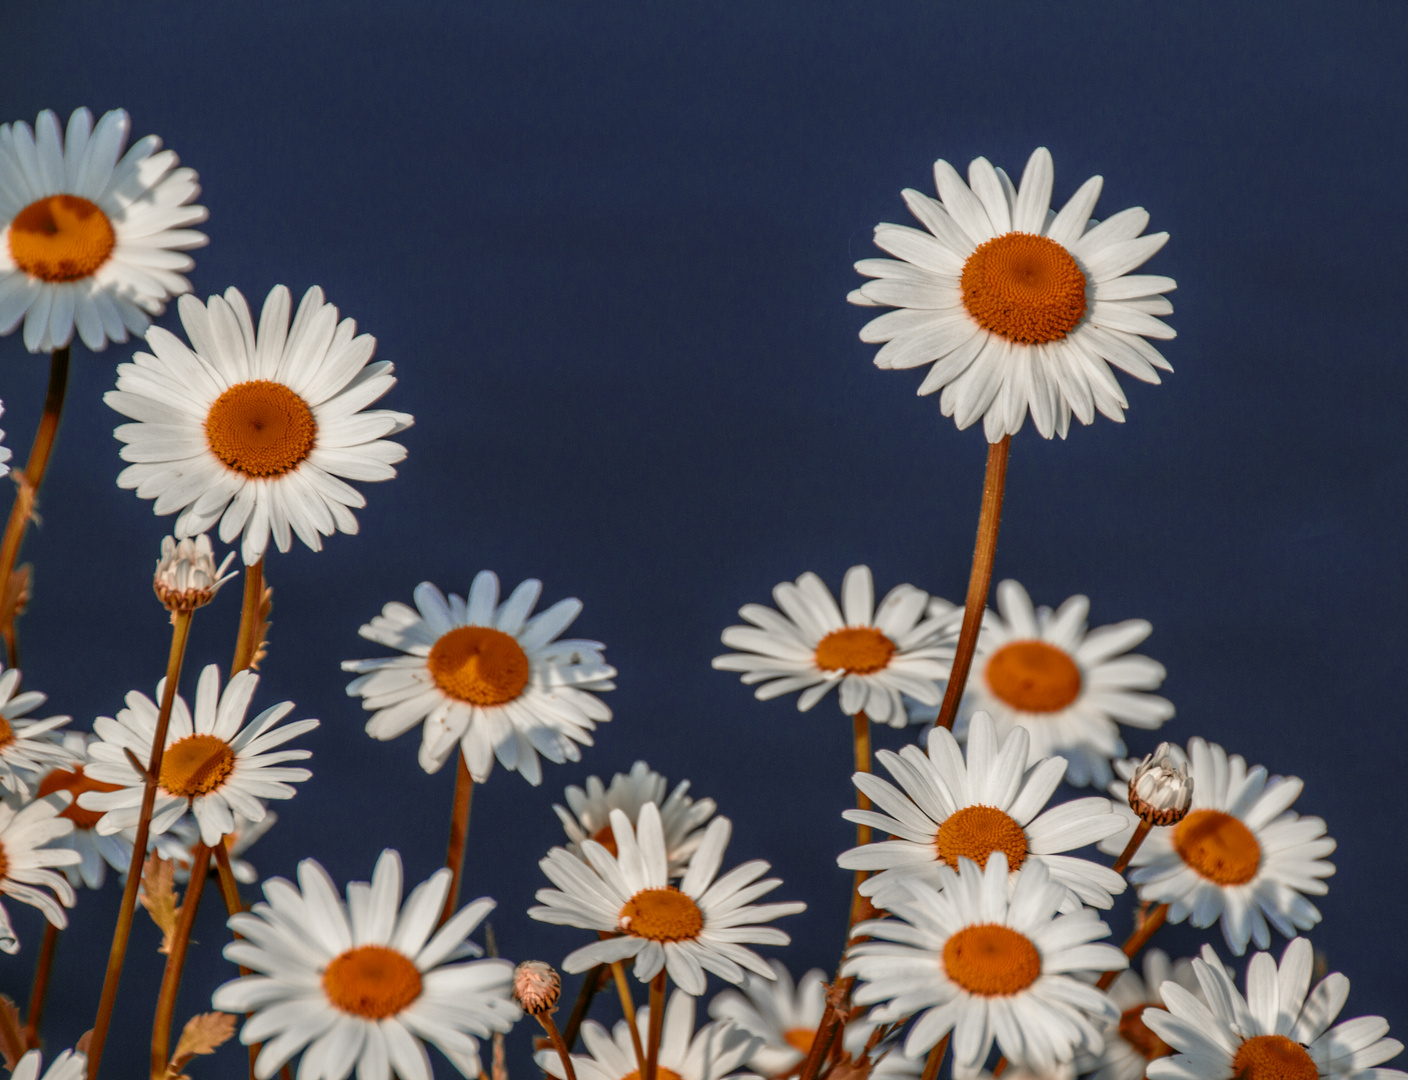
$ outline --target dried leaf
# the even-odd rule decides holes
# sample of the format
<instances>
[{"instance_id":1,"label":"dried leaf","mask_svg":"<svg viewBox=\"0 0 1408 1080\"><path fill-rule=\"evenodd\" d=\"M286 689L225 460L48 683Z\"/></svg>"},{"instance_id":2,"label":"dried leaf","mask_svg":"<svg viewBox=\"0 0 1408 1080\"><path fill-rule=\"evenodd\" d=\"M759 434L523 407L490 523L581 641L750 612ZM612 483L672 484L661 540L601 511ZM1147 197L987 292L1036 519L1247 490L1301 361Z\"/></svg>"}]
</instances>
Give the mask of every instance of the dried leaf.
<instances>
[{"instance_id":1,"label":"dried leaf","mask_svg":"<svg viewBox=\"0 0 1408 1080\"><path fill-rule=\"evenodd\" d=\"M169 954L180 910L173 887L174 869L172 862L153 854L146 861L143 868L142 890L139 894L139 899L163 934L163 941L158 951L162 954Z\"/></svg>"},{"instance_id":2,"label":"dried leaf","mask_svg":"<svg viewBox=\"0 0 1408 1080\"><path fill-rule=\"evenodd\" d=\"M213 1054L217 1048L230 1039L235 1032L236 1016L220 1012L211 1012L193 1016L185 1025L167 1069L168 1080L181 1080L180 1070L193 1056Z\"/></svg>"},{"instance_id":3,"label":"dried leaf","mask_svg":"<svg viewBox=\"0 0 1408 1080\"><path fill-rule=\"evenodd\" d=\"M266 586L258 610L258 625L256 635L256 642L250 664L252 670L258 671L260 663L267 657L268 635L270 625L269 616L272 609L272 588Z\"/></svg>"},{"instance_id":4,"label":"dried leaf","mask_svg":"<svg viewBox=\"0 0 1408 1080\"><path fill-rule=\"evenodd\" d=\"M22 1030L23 1026L17 1006L8 996L0 995L0 1055L3 1055L6 1068L12 1071L26 1051L26 1043Z\"/></svg>"}]
</instances>

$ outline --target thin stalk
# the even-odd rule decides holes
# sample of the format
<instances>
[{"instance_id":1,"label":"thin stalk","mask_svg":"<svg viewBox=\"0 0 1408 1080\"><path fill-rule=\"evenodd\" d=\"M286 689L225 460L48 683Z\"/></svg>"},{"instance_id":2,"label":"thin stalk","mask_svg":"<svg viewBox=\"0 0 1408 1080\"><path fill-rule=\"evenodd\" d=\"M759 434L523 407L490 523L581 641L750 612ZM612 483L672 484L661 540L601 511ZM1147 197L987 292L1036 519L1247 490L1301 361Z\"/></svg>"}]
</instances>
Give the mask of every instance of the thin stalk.
<instances>
[{"instance_id":1,"label":"thin stalk","mask_svg":"<svg viewBox=\"0 0 1408 1080\"><path fill-rule=\"evenodd\" d=\"M26 1048L33 1049L39 1047L39 1037L45 1000L56 947L59 935L59 928L46 921L45 930L28 1005L28 1016L24 1033Z\"/></svg>"},{"instance_id":2,"label":"thin stalk","mask_svg":"<svg viewBox=\"0 0 1408 1080\"><path fill-rule=\"evenodd\" d=\"M438 924L442 925L450 919L457 909L461 886L473 788L473 780L467 766L463 753L456 750L457 774L445 865L452 870L452 880Z\"/></svg>"},{"instance_id":3,"label":"thin stalk","mask_svg":"<svg viewBox=\"0 0 1408 1080\"><path fill-rule=\"evenodd\" d=\"M853 717L855 772L871 773L871 738L870 723L865 711L861 710ZM853 927L870 913L871 907L860 891L861 884L868 878L868 871L856 870L854 877L853 894L848 927ZM872 831L870 825L856 824L856 846L870 844ZM857 807L861 810L868 810L872 807L869 798L857 788Z\"/></svg>"},{"instance_id":4,"label":"thin stalk","mask_svg":"<svg viewBox=\"0 0 1408 1080\"><path fill-rule=\"evenodd\" d=\"M1151 830L1152 824L1141 819L1130 840L1112 868L1115 873L1122 874L1128 866L1133 857Z\"/></svg>"},{"instance_id":5,"label":"thin stalk","mask_svg":"<svg viewBox=\"0 0 1408 1080\"><path fill-rule=\"evenodd\" d=\"M950 676L935 725L951 729L968 678L980 628L986 608L1001 514L1010 440L1010 436L1004 436L1000 442L989 445L979 522L962 625Z\"/></svg>"},{"instance_id":6,"label":"thin stalk","mask_svg":"<svg viewBox=\"0 0 1408 1080\"><path fill-rule=\"evenodd\" d=\"M155 731L131 862L113 939L104 983L88 1049L88 1077L92 1080L97 1076L123 965L141 877L141 868L145 858L150 825L172 709L188 639L193 612L173 612L173 631L164 689Z\"/></svg>"},{"instance_id":7,"label":"thin stalk","mask_svg":"<svg viewBox=\"0 0 1408 1080\"><path fill-rule=\"evenodd\" d=\"M534 1013L536 1018L547 1033L564 1066L566 1080L576 1080L576 1075L569 1050L552 1017L550 1012Z\"/></svg>"},{"instance_id":8,"label":"thin stalk","mask_svg":"<svg viewBox=\"0 0 1408 1080\"><path fill-rule=\"evenodd\" d=\"M662 969L652 980L650 985L649 1004L650 1009L646 1066L643 1080L656 1080L665 1000L666 971Z\"/></svg>"},{"instance_id":9,"label":"thin stalk","mask_svg":"<svg viewBox=\"0 0 1408 1080\"><path fill-rule=\"evenodd\" d=\"M570 1014L567 1026L563 1034L565 1044L570 1052L574 1047L578 1033L596 994L600 989L609 970L609 965L601 964L589 971L585 978Z\"/></svg>"},{"instance_id":10,"label":"thin stalk","mask_svg":"<svg viewBox=\"0 0 1408 1080\"><path fill-rule=\"evenodd\" d=\"M199 842L194 849L189 882L181 907L176 929L168 956L159 996L153 1030L151 1054L151 1080L165 1080L169 1058L170 1031L191 932L208 872L211 849Z\"/></svg>"},{"instance_id":11,"label":"thin stalk","mask_svg":"<svg viewBox=\"0 0 1408 1080\"><path fill-rule=\"evenodd\" d=\"M841 1028L841 1010L832 1004L833 1000L848 1000L854 977L843 978L838 975L827 995L827 1005L818 1028L798 1076L798 1080L814 1080L827 1056Z\"/></svg>"},{"instance_id":12,"label":"thin stalk","mask_svg":"<svg viewBox=\"0 0 1408 1080\"><path fill-rule=\"evenodd\" d=\"M920 1080L935 1080L948 1046L952 1032L945 1034L933 1048L928 1057Z\"/></svg>"},{"instance_id":13,"label":"thin stalk","mask_svg":"<svg viewBox=\"0 0 1408 1080\"><path fill-rule=\"evenodd\" d=\"M220 885L228 915L232 916L245 910L239 892L238 883L234 877L228 850L222 839L213 850L217 864ZM248 1053L250 1072L250 1080L254 1080L254 1065L262 1044L256 1043L249 1046ZM243 965L237 965L241 976L251 975L252 971ZM238 932L232 931L232 938L240 939ZM250 1019L253 1013L246 1013L246 1020Z\"/></svg>"},{"instance_id":14,"label":"thin stalk","mask_svg":"<svg viewBox=\"0 0 1408 1080\"><path fill-rule=\"evenodd\" d=\"M999 1059L993 1070L992 1074L993 1080L998 1080L1006 1070L1009 1064L1006 1057L1002 1055Z\"/></svg>"},{"instance_id":15,"label":"thin stalk","mask_svg":"<svg viewBox=\"0 0 1408 1080\"><path fill-rule=\"evenodd\" d=\"M1157 906L1140 920L1136 928L1122 947L1122 951L1131 959L1144 947L1166 920L1170 905L1165 903ZM1120 974L1120 970L1112 970L1102 974L1096 985L1101 990L1107 989Z\"/></svg>"},{"instance_id":16,"label":"thin stalk","mask_svg":"<svg viewBox=\"0 0 1408 1080\"><path fill-rule=\"evenodd\" d=\"M231 676L250 667L253 663L259 644L261 624L260 610L264 592L264 560L262 556L257 562L245 568L243 603L236 647L230 671Z\"/></svg>"},{"instance_id":17,"label":"thin stalk","mask_svg":"<svg viewBox=\"0 0 1408 1080\"><path fill-rule=\"evenodd\" d=\"M643 1077L645 1068L646 1057L640 1038L636 1020L636 1012L623 965L620 961L610 964L621 1003L623 1014L630 1031L634 1052L636 1057L638 1073Z\"/></svg>"}]
</instances>

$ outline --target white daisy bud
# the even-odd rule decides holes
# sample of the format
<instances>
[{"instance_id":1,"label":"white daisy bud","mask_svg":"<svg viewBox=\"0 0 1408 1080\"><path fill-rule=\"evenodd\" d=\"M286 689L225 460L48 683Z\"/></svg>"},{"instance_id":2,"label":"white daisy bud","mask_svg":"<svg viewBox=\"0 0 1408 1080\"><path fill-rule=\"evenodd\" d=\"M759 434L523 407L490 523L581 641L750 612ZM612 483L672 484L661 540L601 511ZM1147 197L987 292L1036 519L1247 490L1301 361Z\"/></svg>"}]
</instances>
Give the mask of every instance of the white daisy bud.
<instances>
[{"instance_id":1,"label":"white daisy bud","mask_svg":"<svg viewBox=\"0 0 1408 1080\"><path fill-rule=\"evenodd\" d=\"M513 997L527 1013L538 1015L551 1012L555 1007L560 996L561 987L559 974L548 964L540 961L525 961L516 966L513 981Z\"/></svg>"},{"instance_id":2,"label":"white daisy bud","mask_svg":"<svg viewBox=\"0 0 1408 1080\"><path fill-rule=\"evenodd\" d=\"M189 612L210 602L223 584L235 576L236 572L225 572L234 556L229 552L217 569L208 535L202 534L193 540L188 538L177 541L171 536L164 537L153 583L156 595L171 612Z\"/></svg>"},{"instance_id":3,"label":"white daisy bud","mask_svg":"<svg viewBox=\"0 0 1408 1080\"><path fill-rule=\"evenodd\" d=\"M1130 781L1128 795L1129 805L1140 818L1150 825L1168 826L1176 824L1187 815L1193 794L1193 780L1189 774L1187 758L1179 747L1163 741L1153 754L1147 755L1136 769Z\"/></svg>"}]
</instances>

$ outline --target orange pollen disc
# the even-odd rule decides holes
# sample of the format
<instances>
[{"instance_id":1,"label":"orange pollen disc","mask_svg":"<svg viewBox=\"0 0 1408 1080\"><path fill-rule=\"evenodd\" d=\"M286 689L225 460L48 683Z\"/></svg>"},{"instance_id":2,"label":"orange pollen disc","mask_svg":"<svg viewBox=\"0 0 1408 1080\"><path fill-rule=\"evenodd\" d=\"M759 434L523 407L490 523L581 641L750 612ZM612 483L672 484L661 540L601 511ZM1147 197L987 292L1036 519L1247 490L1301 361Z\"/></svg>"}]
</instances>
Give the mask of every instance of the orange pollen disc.
<instances>
[{"instance_id":1,"label":"orange pollen disc","mask_svg":"<svg viewBox=\"0 0 1408 1080\"><path fill-rule=\"evenodd\" d=\"M674 887L645 889L637 893L624 905L619 914L618 923L622 931L631 935L661 942L691 940L697 937L703 927L702 912L693 899Z\"/></svg>"},{"instance_id":2,"label":"orange pollen disc","mask_svg":"<svg viewBox=\"0 0 1408 1080\"><path fill-rule=\"evenodd\" d=\"M1009 927L998 924L980 924L966 927L949 938L943 949L942 961L949 978L971 994L987 997L1015 995L1030 985L1041 975L1041 958L1037 949L1027 937Z\"/></svg>"},{"instance_id":3,"label":"orange pollen disc","mask_svg":"<svg viewBox=\"0 0 1408 1080\"><path fill-rule=\"evenodd\" d=\"M1282 1035L1262 1035L1246 1040L1235 1055L1232 1067L1233 1075L1248 1080L1316 1080L1320 1072L1307 1050L1301 1045Z\"/></svg>"},{"instance_id":4,"label":"orange pollen disc","mask_svg":"<svg viewBox=\"0 0 1408 1080\"><path fill-rule=\"evenodd\" d=\"M966 260L960 278L964 306L975 321L990 331L1012 341L1029 345L1061 340L1073 330L1087 312L1087 279L1072 255L1060 243L1034 234L1010 232L981 244Z\"/></svg>"},{"instance_id":5,"label":"orange pollen disc","mask_svg":"<svg viewBox=\"0 0 1408 1080\"><path fill-rule=\"evenodd\" d=\"M1253 833L1239 819L1220 811L1204 809L1190 812L1174 829L1173 844L1182 860L1203 877L1220 885L1239 885L1247 883L1255 876L1260 864L1261 849Z\"/></svg>"},{"instance_id":6,"label":"orange pollen disc","mask_svg":"<svg viewBox=\"0 0 1408 1080\"><path fill-rule=\"evenodd\" d=\"M43 198L20 210L9 226L9 248L16 265L31 277L53 283L70 282L90 276L106 262L117 244L111 222L96 204L79 196L60 194Z\"/></svg>"},{"instance_id":7,"label":"orange pollen disc","mask_svg":"<svg viewBox=\"0 0 1408 1080\"><path fill-rule=\"evenodd\" d=\"M1023 829L1006 813L988 806L974 805L960 809L941 824L934 842L940 858L956 871L959 857L965 857L984 867L989 856L996 852L1004 852L1010 871L1019 870L1028 853L1027 838Z\"/></svg>"},{"instance_id":8,"label":"orange pollen disc","mask_svg":"<svg viewBox=\"0 0 1408 1080\"><path fill-rule=\"evenodd\" d=\"M816 1034L815 1028L793 1028L783 1033L784 1040L792 1047L804 1055L809 1053Z\"/></svg>"},{"instance_id":9,"label":"orange pollen disc","mask_svg":"<svg viewBox=\"0 0 1408 1080\"><path fill-rule=\"evenodd\" d=\"M164 751L160 773L160 786L171 795L193 798L217 789L234 770L235 755L227 743L218 737L206 734L195 734L178 740Z\"/></svg>"},{"instance_id":10,"label":"orange pollen disc","mask_svg":"<svg viewBox=\"0 0 1408 1080\"><path fill-rule=\"evenodd\" d=\"M527 655L514 637L496 629L479 626L463 626L450 631L435 641L428 658L428 667L437 686L450 697L479 706L498 706L513 700L521 694L529 681L530 667Z\"/></svg>"},{"instance_id":11,"label":"orange pollen disc","mask_svg":"<svg viewBox=\"0 0 1408 1080\"><path fill-rule=\"evenodd\" d=\"M0 843L0 881L8 877L9 866L8 857L4 848L3 843Z\"/></svg>"},{"instance_id":12,"label":"orange pollen disc","mask_svg":"<svg viewBox=\"0 0 1408 1080\"><path fill-rule=\"evenodd\" d=\"M327 997L334 1006L347 1013L369 1019L378 1020L396 1015L413 1003L422 993L422 976L410 959L395 950L381 945L366 945L341 953L329 963L321 980Z\"/></svg>"},{"instance_id":13,"label":"orange pollen disc","mask_svg":"<svg viewBox=\"0 0 1408 1080\"><path fill-rule=\"evenodd\" d=\"M658 1080L682 1080L679 1074L661 1065L657 1065L656 1074ZM621 1080L641 1080L641 1074L637 1069L622 1077Z\"/></svg>"},{"instance_id":14,"label":"orange pollen disc","mask_svg":"<svg viewBox=\"0 0 1408 1080\"><path fill-rule=\"evenodd\" d=\"M6 746L15 741L16 737L12 727L6 718L0 716L0 747Z\"/></svg>"},{"instance_id":15,"label":"orange pollen disc","mask_svg":"<svg viewBox=\"0 0 1408 1080\"><path fill-rule=\"evenodd\" d=\"M619 854L613 831L609 823L593 834L590 838L604 847L614 856Z\"/></svg>"},{"instance_id":16,"label":"orange pollen disc","mask_svg":"<svg viewBox=\"0 0 1408 1080\"><path fill-rule=\"evenodd\" d=\"M66 791L72 793L73 801L58 815L72 821L76 829L85 830L92 829L105 812L85 809L77 805L77 799L82 793L90 791L109 792L119 790L121 786L91 779L86 776L81 765L72 770L54 769L44 777L38 788L38 797L43 797L58 791Z\"/></svg>"},{"instance_id":17,"label":"orange pollen disc","mask_svg":"<svg viewBox=\"0 0 1408 1080\"><path fill-rule=\"evenodd\" d=\"M1012 642L999 648L986 663L984 674L987 685L993 694L1012 708L1029 713L1052 713L1066 708L1077 700L1083 687L1080 669L1065 651L1041 641L1024 640Z\"/></svg>"},{"instance_id":18,"label":"orange pollen disc","mask_svg":"<svg viewBox=\"0 0 1408 1080\"><path fill-rule=\"evenodd\" d=\"M214 455L232 470L253 477L276 477L293 470L309 456L315 444L317 425L310 407L301 397L284 384L269 380L254 380L237 384L224 391L210 407L205 423L207 444Z\"/></svg>"},{"instance_id":19,"label":"orange pollen disc","mask_svg":"<svg viewBox=\"0 0 1408 1080\"><path fill-rule=\"evenodd\" d=\"M896 651L894 643L880 631L872 627L841 628L826 635L816 646L815 655L817 667L828 671L842 669L848 674L870 674L885 669Z\"/></svg>"},{"instance_id":20,"label":"orange pollen disc","mask_svg":"<svg viewBox=\"0 0 1408 1080\"><path fill-rule=\"evenodd\" d=\"M1119 1035L1136 1049L1145 1059L1150 1061L1173 1054L1174 1050L1150 1029L1142 1020L1142 1014L1146 1008L1163 1008L1152 1003L1138 1005L1123 1012L1118 1025Z\"/></svg>"}]
</instances>

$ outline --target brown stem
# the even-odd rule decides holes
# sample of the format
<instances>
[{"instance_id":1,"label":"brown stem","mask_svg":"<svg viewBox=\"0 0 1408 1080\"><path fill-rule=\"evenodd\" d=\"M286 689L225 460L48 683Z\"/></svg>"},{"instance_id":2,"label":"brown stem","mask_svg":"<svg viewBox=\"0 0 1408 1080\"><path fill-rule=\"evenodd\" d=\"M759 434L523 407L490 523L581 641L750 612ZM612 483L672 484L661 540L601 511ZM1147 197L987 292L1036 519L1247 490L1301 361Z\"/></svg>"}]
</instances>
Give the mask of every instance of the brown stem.
<instances>
[{"instance_id":1,"label":"brown stem","mask_svg":"<svg viewBox=\"0 0 1408 1080\"><path fill-rule=\"evenodd\" d=\"M228 849L222 839L213 849L218 869L220 885L227 912L231 916L244 911L243 903L239 893L238 883L233 874ZM254 1080L254 1065L262 1044L256 1043L249 1046L248 1051L250 1070L250 1080ZM237 965L241 976L251 975L252 971L243 965ZM232 930L232 937L239 940L241 935ZM246 1013L247 1020L252 1017L253 1013Z\"/></svg>"},{"instance_id":2,"label":"brown stem","mask_svg":"<svg viewBox=\"0 0 1408 1080\"><path fill-rule=\"evenodd\" d=\"M452 879L438 925L442 925L450 919L457 909L461 886L473 788L473 781L462 753L457 749L457 776L445 865L452 870Z\"/></svg>"},{"instance_id":3,"label":"brown stem","mask_svg":"<svg viewBox=\"0 0 1408 1080\"><path fill-rule=\"evenodd\" d=\"M1111 869L1116 873L1123 874L1135 854L1152 828L1150 823L1141 819L1125 848Z\"/></svg>"},{"instance_id":4,"label":"brown stem","mask_svg":"<svg viewBox=\"0 0 1408 1080\"><path fill-rule=\"evenodd\" d=\"M933 1048L928 1057L920 1080L935 1080L950 1040L951 1032L945 1034Z\"/></svg>"},{"instance_id":5,"label":"brown stem","mask_svg":"<svg viewBox=\"0 0 1408 1080\"><path fill-rule=\"evenodd\" d=\"M630 1032L639 1075L644 1076L646 1057L640 1038L636 1017L636 1012L623 965L620 961L610 964L620 1000L624 1017Z\"/></svg>"},{"instance_id":6,"label":"brown stem","mask_svg":"<svg viewBox=\"0 0 1408 1080\"><path fill-rule=\"evenodd\" d=\"M986 606L1000 521L1010 440L1010 436L1004 436L1000 442L989 444L982 502L963 620L951 672L935 725L951 729L967 681Z\"/></svg>"},{"instance_id":7,"label":"brown stem","mask_svg":"<svg viewBox=\"0 0 1408 1080\"><path fill-rule=\"evenodd\" d=\"M151 1052L151 1080L165 1080L169 1058L170 1034L175 1006L191 932L208 872L211 849L199 842L194 849L188 887L182 901L176 930L173 936L161 986L153 1029Z\"/></svg>"},{"instance_id":8,"label":"brown stem","mask_svg":"<svg viewBox=\"0 0 1408 1080\"><path fill-rule=\"evenodd\" d=\"M798 1080L814 1080L827 1056L842 1026L843 1011L840 1003L848 1000L855 977L841 977L839 973L827 994L827 1005L805 1060L799 1073Z\"/></svg>"},{"instance_id":9,"label":"brown stem","mask_svg":"<svg viewBox=\"0 0 1408 1080\"><path fill-rule=\"evenodd\" d=\"M665 1001L666 972L662 969L652 980L650 985L649 1004L650 1010L646 1066L643 1080L657 1080L659 1050Z\"/></svg>"},{"instance_id":10,"label":"brown stem","mask_svg":"<svg viewBox=\"0 0 1408 1080\"><path fill-rule=\"evenodd\" d=\"M142 865L145 859L150 825L172 709L183 661L193 612L173 612L172 639L163 694L156 726L129 871L111 947L107 970L88 1050L88 1075L91 1080L97 1076L123 965L134 912Z\"/></svg>"},{"instance_id":11,"label":"brown stem","mask_svg":"<svg viewBox=\"0 0 1408 1080\"><path fill-rule=\"evenodd\" d=\"M534 1014L548 1035L563 1064L567 1080L576 1080L576 1076L569 1050L552 1017L550 1012Z\"/></svg>"},{"instance_id":12,"label":"brown stem","mask_svg":"<svg viewBox=\"0 0 1408 1080\"><path fill-rule=\"evenodd\" d=\"M587 973L569 1017L567 1026L563 1034L564 1042L570 1052L574 1046L581 1026L589 1010L596 993L600 990L609 971L609 966L602 963Z\"/></svg>"},{"instance_id":13,"label":"brown stem","mask_svg":"<svg viewBox=\"0 0 1408 1080\"><path fill-rule=\"evenodd\" d=\"M230 672L231 676L250 667L253 663L260 643L262 624L260 611L264 593L264 560L262 556L255 564L246 567L244 578L244 594L237 642Z\"/></svg>"},{"instance_id":14,"label":"brown stem","mask_svg":"<svg viewBox=\"0 0 1408 1080\"><path fill-rule=\"evenodd\" d=\"M1122 951L1131 959L1141 950L1164 923L1167 917L1169 905L1165 903L1157 906L1140 920L1136 928L1122 947ZM1097 988L1105 991L1121 973L1120 969L1104 972L1097 983Z\"/></svg>"},{"instance_id":15,"label":"brown stem","mask_svg":"<svg viewBox=\"0 0 1408 1080\"><path fill-rule=\"evenodd\" d=\"M855 768L857 772L871 773L871 738L870 723L865 712L861 710L854 717L854 746ZM868 871L856 870L854 877L852 900L848 927L853 927L873 911L866 897L861 896L860 887L868 876ZM872 830L869 825L857 824L856 829L857 845L862 846L870 843ZM857 807L861 810L869 810L871 806L870 799L857 788Z\"/></svg>"},{"instance_id":16,"label":"brown stem","mask_svg":"<svg viewBox=\"0 0 1408 1080\"><path fill-rule=\"evenodd\" d=\"M26 1048L34 1049L39 1046L39 1033L42 1022L43 1010L56 947L59 935L59 928L46 921L45 932L37 964L28 1006L28 1017L24 1034Z\"/></svg>"},{"instance_id":17,"label":"brown stem","mask_svg":"<svg viewBox=\"0 0 1408 1080\"><path fill-rule=\"evenodd\" d=\"M994 1080L998 1080L1005 1071L1008 1065L1008 1061L1005 1056L1001 1056L993 1069L992 1076Z\"/></svg>"}]
</instances>

